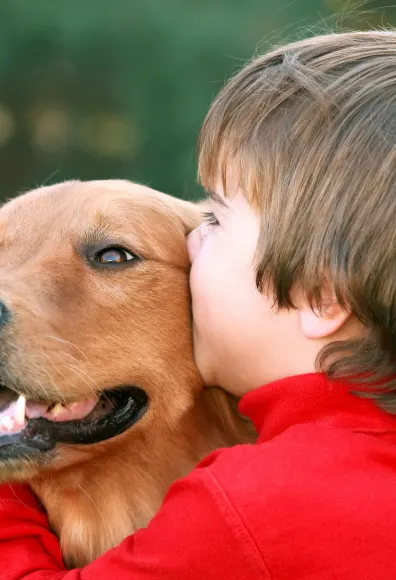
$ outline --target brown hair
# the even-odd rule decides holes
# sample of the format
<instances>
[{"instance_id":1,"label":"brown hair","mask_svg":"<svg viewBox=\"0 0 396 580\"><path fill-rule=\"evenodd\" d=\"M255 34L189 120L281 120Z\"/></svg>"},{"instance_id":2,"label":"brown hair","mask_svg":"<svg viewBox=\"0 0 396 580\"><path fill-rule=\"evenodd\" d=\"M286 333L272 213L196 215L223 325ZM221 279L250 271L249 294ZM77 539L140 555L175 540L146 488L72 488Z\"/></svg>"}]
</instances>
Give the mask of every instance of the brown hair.
<instances>
[{"instance_id":1,"label":"brown hair","mask_svg":"<svg viewBox=\"0 0 396 580\"><path fill-rule=\"evenodd\" d=\"M203 126L200 139L199 176L204 187L209 190L214 188L220 174L226 192L228 170L231 166L241 188L261 217L261 236L257 252L257 283L260 290L272 290L278 307L293 307L291 289L298 280L312 305L320 305L322 288L326 276L331 279L341 306L349 305L366 327L365 336L358 341L332 343L320 352L317 366L333 376L354 377L360 385L359 392L376 398L381 406L396 414L396 32L356 32L315 37L282 47L251 61L225 87L214 101Z\"/></svg>"}]
</instances>

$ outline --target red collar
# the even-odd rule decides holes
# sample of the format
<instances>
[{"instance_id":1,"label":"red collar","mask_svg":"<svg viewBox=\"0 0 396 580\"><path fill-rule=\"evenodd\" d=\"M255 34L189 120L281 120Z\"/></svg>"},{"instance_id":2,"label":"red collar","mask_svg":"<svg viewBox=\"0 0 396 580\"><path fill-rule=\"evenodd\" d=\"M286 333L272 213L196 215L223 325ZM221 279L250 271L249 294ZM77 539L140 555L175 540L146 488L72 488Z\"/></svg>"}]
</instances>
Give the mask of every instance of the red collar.
<instances>
[{"instance_id":1,"label":"red collar","mask_svg":"<svg viewBox=\"0 0 396 580\"><path fill-rule=\"evenodd\" d=\"M343 381L330 380L325 374L319 373L308 374L290 377L271 383L250 392L241 399L239 406L241 413L252 419L260 435L259 440L264 441L271 439L295 424L315 423L369 433L396 433L396 416L383 411L371 400L359 397L350 392L353 388L350 383Z\"/></svg>"}]
</instances>

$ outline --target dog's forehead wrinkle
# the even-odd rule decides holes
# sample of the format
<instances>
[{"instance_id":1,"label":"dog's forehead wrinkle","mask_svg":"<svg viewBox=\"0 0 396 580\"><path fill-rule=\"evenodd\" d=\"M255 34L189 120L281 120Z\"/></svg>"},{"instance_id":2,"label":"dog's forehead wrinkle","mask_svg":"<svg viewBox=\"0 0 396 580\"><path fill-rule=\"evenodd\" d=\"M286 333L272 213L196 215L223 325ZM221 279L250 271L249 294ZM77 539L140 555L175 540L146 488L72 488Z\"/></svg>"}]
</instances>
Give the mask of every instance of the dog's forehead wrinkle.
<instances>
[{"instance_id":1,"label":"dog's forehead wrinkle","mask_svg":"<svg viewBox=\"0 0 396 580\"><path fill-rule=\"evenodd\" d=\"M143 243L161 244L165 235L167 243L176 236L178 241L186 232L186 223L194 221L197 211L192 204L153 190L146 186L122 180L89 181L87 182L73 181L42 187L24 194L8 203L0 209L0 244L5 229L5 238L31 238L31 243L48 241L53 232L58 238L80 236L82 231L97 231L96 238L100 233L98 227L107 238L120 233L124 236L133 235L144 238Z\"/></svg>"},{"instance_id":2,"label":"dog's forehead wrinkle","mask_svg":"<svg viewBox=\"0 0 396 580\"><path fill-rule=\"evenodd\" d=\"M128 196L108 193L88 206L84 226L82 240L96 243L109 242L130 244L132 249L139 250L144 253L157 253L159 245L167 245L167 253L171 252L173 246L177 245L179 249L184 245L184 229L181 221L175 212L169 210L169 206L150 196L138 199L134 196L132 200ZM81 228L81 221L74 220L74 229ZM87 200L85 205L89 205Z\"/></svg>"},{"instance_id":3,"label":"dog's forehead wrinkle","mask_svg":"<svg viewBox=\"0 0 396 580\"><path fill-rule=\"evenodd\" d=\"M5 237L9 246L16 244L31 255L33 248L40 248L40 252L53 251L60 245L65 249L65 241L69 241L68 248L75 247L86 239L99 243L105 242L129 244L133 248L152 258L157 257L172 261L172 257L175 252L179 254L184 252L185 226L183 212L194 216L195 212L188 203L155 191L145 186L122 181L112 181L80 182L75 181L41 188L23 195L0 210L0 244Z\"/></svg>"}]
</instances>

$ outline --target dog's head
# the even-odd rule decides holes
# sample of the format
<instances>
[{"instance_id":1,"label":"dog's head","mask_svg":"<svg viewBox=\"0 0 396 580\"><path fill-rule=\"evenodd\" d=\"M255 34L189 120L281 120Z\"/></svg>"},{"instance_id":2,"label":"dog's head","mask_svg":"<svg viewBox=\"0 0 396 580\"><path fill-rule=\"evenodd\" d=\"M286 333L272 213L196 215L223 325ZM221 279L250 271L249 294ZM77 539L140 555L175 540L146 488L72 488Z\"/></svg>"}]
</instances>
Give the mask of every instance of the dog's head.
<instances>
[{"instance_id":1,"label":"dog's head","mask_svg":"<svg viewBox=\"0 0 396 580\"><path fill-rule=\"evenodd\" d=\"M49 466L53 468L84 460L85 449L95 443L108 449L115 437L120 437L132 426L144 425L155 417L159 426L176 423L202 385L192 358L188 280L189 264L185 241L186 234L200 222L200 213L194 205L129 182L116 181L69 182L29 192L5 204L0 211L0 479L29 477Z\"/></svg>"}]
</instances>

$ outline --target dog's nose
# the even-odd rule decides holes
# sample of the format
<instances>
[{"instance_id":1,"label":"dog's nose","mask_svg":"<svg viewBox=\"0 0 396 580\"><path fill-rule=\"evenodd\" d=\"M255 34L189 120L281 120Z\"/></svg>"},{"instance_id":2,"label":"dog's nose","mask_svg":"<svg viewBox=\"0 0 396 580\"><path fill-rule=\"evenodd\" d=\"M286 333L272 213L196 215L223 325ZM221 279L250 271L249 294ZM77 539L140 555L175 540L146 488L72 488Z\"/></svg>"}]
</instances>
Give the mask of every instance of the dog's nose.
<instances>
[{"instance_id":1,"label":"dog's nose","mask_svg":"<svg viewBox=\"0 0 396 580\"><path fill-rule=\"evenodd\" d=\"M0 300L0 326L2 326L6 324L9 320L10 316L10 313L8 308L3 301Z\"/></svg>"}]
</instances>

